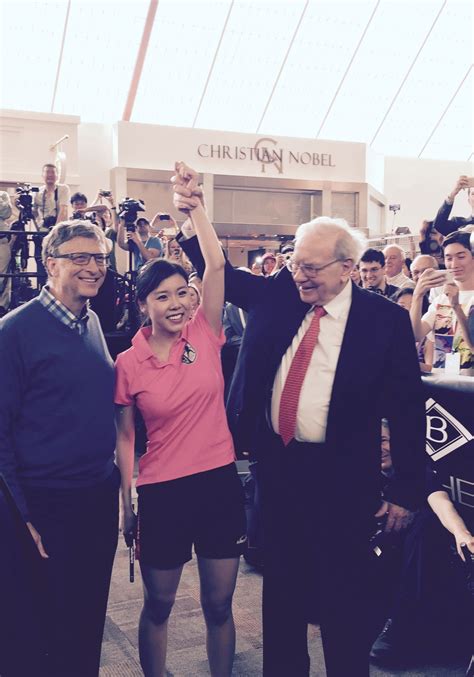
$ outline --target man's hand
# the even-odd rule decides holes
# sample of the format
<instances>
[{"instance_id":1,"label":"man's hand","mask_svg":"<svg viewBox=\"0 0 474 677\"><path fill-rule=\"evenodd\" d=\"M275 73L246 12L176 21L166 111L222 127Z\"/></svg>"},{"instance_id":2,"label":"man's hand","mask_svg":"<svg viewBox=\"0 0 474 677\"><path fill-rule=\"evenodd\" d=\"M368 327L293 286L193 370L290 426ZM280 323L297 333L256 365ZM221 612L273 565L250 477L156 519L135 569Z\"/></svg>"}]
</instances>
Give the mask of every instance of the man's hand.
<instances>
[{"instance_id":1,"label":"man's hand","mask_svg":"<svg viewBox=\"0 0 474 677\"><path fill-rule=\"evenodd\" d=\"M414 296L418 297L422 297L429 292L431 288L441 286L446 282L446 276L445 271L433 269L426 269L420 276L414 290Z\"/></svg>"},{"instance_id":2,"label":"man's hand","mask_svg":"<svg viewBox=\"0 0 474 677\"><path fill-rule=\"evenodd\" d=\"M139 246L143 244L137 232L135 231L126 231L126 239L128 242L132 241L136 243Z\"/></svg>"},{"instance_id":3,"label":"man's hand","mask_svg":"<svg viewBox=\"0 0 474 677\"><path fill-rule=\"evenodd\" d=\"M174 195L173 199L174 205L177 209L187 214L201 204L205 208L204 197L202 189L198 184L199 174L183 162L175 162L175 174L171 179L173 186Z\"/></svg>"},{"instance_id":4,"label":"man's hand","mask_svg":"<svg viewBox=\"0 0 474 677\"><path fill-rule=\"evenodd\" d=\"M448 196L448 201L452 203L457 195L460 191L469 187L469 177L465 175L461 175L457 181L452 191Z\"/></svg>"},{"instance_id":5,"label":"man's hand","mask_svg":"<svg viewBox=\"0 0 474 677\"><path fill-rule=\"evenodd\" d=\"M405 529L410 525L414 518L414 513L398 505L384 501L380 509L375 515L376 518L386 516L386 521L384 530L386 534L393 532L397 533Z\"/></svg>"},{"instance_id":6,"label":"man's hand","mask_svg":"<svg viewBox=\"0 0 474 677\"><path fill-rule=\"evenodd\" d=\"M469 551L474 555L474 536L470 532L466 531L462 531L458 532L455 532L454 535L456 541L456 545L457 551L460 557L465 561L465 558L462 552L461 547L462 545L466 545Z\"/></svg>"},{"instance_id":7,"label":"man's hand","mask_svg":"<svg viewBox=\"0 0 474 677\"><path fill-rule=\"evenodd\" d=\"M42 543L41 536L34 527L31 522L26 522L27 525L32 537L39 552L42 558L50 558L46 552Z\"/></svg>"},{"instance_id":8,"label":"man's hand","mask_svg":"<svg viewBox=\"0 0 474 677\"><path fill-rule=\"evenodd\" d=\"M443 289L443 293L448 297L450 304L453 308L459 307L459 289L457 285L453 282L449 282L444 285Z\"/></svg>"}]
</instances>

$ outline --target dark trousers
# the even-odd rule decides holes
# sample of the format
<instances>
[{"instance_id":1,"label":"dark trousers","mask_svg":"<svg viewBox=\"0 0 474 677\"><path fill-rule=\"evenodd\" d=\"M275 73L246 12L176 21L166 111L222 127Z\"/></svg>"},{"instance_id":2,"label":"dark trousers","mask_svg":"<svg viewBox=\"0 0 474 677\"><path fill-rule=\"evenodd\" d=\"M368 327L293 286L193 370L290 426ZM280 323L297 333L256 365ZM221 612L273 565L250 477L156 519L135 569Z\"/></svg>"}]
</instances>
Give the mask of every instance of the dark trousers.
<instances>
[{"instance_id":1,"label":"dark trousers","mask_svg":"<svg viewBox=\"0 0 474 677\"><path fill-rule=\"evenodd\" d=\"M320 445L292 443L285 449L276 435L268 435L264 450L259 456L258 469L262 494L264 535L263 642L264 664L263 674L267 677L307 677L310 668L307 641L308 620L316 617L320 622L327 676L332 677L364 677L369 674L369 647L374 634L372 626L372 596L369 583L374 562L370 552L369 539L372 523L371 516L364 512L346 495L338 493L338 477L334 451Z\"/></svg>"},{"instance_id":2,"label":"dark trousers","mask_svg":"<svg viewBox=\"0 0 474 677\"><path fill-rule=\"evenodd\" d=\"M30 563L17 559L15 569L10 571L8 588L2 580L2 597L6 600L4 628L7 634L2 637L3 673L6 677L47 677L97 677L99 670L101 646L111 574L118 535L118 502L119 472L115 470L112 477L95 487L82 489L51 489L37 488L24 490L32 524L40 534L49 559ZM15 562L15 545L13 533L11 562ZM34 567L34 575L30 576L30 565Z\"/></svg>"}]
</instances>

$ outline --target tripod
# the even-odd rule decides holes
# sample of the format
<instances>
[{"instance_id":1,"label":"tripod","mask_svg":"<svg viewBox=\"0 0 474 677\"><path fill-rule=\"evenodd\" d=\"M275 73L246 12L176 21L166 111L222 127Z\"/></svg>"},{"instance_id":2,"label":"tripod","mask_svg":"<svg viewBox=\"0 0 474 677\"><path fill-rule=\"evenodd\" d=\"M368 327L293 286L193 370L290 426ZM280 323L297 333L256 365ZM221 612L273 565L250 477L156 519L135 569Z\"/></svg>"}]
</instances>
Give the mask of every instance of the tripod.
<instances>
[{"instance_id":1,"label":"tripod","mask_svg":"<svg viewBox=\"0 0 474 677\"><path fill-rule=\"evenodd\" d=\"M131 240L128 243L128 269L124 276L126 284L128 288L128 294L126 303L127 315L127 319L124 328L127 333L133 334L138 329L139 323L138 309L135 302L136 296L136 288L137 270L134 269L134 254ZM125 214L125 224L126 232L135 232L135 218L130 219L134 214Z\"/></svg>"}]
</instances>

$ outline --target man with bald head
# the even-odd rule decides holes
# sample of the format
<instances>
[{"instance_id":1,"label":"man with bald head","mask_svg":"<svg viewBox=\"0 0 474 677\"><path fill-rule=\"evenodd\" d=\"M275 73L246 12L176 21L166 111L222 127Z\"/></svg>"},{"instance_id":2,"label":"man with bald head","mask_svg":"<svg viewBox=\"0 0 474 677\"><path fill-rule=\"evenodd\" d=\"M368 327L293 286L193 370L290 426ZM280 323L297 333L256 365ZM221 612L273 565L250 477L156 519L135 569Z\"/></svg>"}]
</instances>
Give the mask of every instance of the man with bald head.
<instances>
[{"instance_id":1,"label":"man with bald head","mask_svg":"<svg viewBox=\"0 0 474 677\"><path fill-rule=\"evenodd\" d=\"M384 248L383 253L385 257L386 267L386 279L387 283L396 287L401 288L410 287L414 288L415 285L411 279L403 273L403 267L405 260L405 251L398 245L389 245Z\"/></svg>"},{"instance_id":2,"label":"man with bald head","mask_svg":"<svg viewBox=\"0 0 474 677\"><path fill-rule=\"evenodd\" d=\"M322 216L298 228L294 253L287 266L268 278L254 276L226 265L226 299L249 313L228 402L228 412L238 440L257 455L259 483L263 494L264 554L263 647L265 677L308 677L310 666L307 644L307 621L316 616L320 622L328 677L368 676L369 664L372 553L368 545L375 515L385 515L387 531L404 529L420 499L424 450L424 406L414 340L407 313L402 308L354 285L349 276L366 245L359 232L342 221ZM393 463L397 476L384 503L380 491L380 421L385 416L391 422ZM187 229L180 243L199 270L203 265L195 237Z\"/></svg>"},{"instance_id":3,"label":"man with bald head","mask_svg":"<svg viewBox=\"0 0 474 677\"><path fill-rule=\"evenodd\" d=\"M437 270L439 266L437 261L434 257L430 255L421 254L416 256L412 263L410 267L410 271L412 276L413 282L416 284L420 276L424 271L428 269L432 269Z\"/></svg>"}]
</instances>

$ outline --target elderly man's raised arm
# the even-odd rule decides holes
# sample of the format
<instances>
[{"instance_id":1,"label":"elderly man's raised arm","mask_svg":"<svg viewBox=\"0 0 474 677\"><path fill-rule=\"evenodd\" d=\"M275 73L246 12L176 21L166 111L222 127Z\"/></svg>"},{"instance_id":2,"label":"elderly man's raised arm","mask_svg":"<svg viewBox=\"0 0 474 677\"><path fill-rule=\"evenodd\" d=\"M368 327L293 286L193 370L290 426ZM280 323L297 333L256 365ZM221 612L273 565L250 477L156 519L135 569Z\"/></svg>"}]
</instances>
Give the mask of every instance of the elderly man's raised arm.
<instances>
[{"instance_id":1,"label":"elderly man's raised arm","mask_svg":"<svg viewBox=\"0 0 474 677\"><path fill-rule=\"evenodd\" d=\"M249 309L256 300L268 281L265 277L256 276L242 270L235 269L226 257L225 274L225 300L248 312ZM193 232L192 226L187 222L183 225L181 233L177 238L180 245L193 264L202 279L205 265L198 241Z\"/></svg>"}]
</instances>

